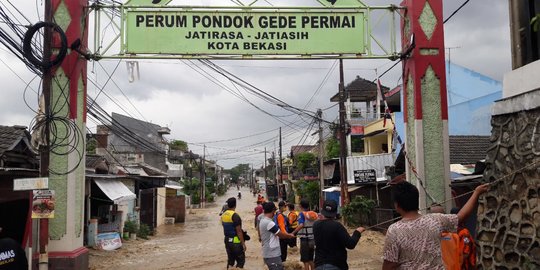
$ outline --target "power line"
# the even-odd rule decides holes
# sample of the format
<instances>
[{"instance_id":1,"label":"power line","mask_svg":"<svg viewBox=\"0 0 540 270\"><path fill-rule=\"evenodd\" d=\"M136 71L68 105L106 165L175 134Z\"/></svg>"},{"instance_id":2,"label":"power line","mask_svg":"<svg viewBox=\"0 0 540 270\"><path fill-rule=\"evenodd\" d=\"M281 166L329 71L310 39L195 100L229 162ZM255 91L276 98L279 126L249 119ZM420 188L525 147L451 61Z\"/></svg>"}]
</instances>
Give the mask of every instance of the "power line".
<instances>
[{"instance_id":1,"label":"power line","mask_svg":"<svg viewBox=\"0 0 540 270\"><path fill-rule=\"evenodd\" d=\"M470 0L468 0L464 1L453 13L452 11L452 14L443 21L443 24L450 20L453 16L459 12L464 6L468 4Z\"/></svg>"}]
</instances>

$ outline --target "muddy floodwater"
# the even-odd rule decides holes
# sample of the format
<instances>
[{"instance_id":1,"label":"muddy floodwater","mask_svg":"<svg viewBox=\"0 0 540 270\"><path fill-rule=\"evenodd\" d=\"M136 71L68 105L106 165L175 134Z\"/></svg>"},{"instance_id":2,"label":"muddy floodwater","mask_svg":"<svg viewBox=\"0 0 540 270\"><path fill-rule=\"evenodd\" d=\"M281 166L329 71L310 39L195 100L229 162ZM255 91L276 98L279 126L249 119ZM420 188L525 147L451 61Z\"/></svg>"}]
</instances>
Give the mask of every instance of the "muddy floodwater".
<instances>
[{"instance_id":1,"label":"muddy floodwater","mask_svg":"<svg viewBox=\"0 0 540 270\"><path fill-rule=\"evenodd\" d=\"M235 188L230 188L226 195L218 198L217 203L207 204L204 209L190 209L187 215L185 223L170 225L163 225L159 227L155 236L151 236L149 240L133 240L125 241L122 248L112 251L90 250L90 269L112 269L116 270L131 269L201 269L205 270L226 269L226 262L227 258L223 241L223 231L218 213L228 197L236 196L238 192ZM241 189L243 196L241 200L237 200L237 211L242 219L243 227L253 239L246 242L247 248L245 269L266 269L263 262L261 246L254 228L254 216L255 198L249 194L249 188ZM382 263L382 250L384 242L384 237L381 233L368 231L364 233L356 248L348 252L350 269L381 269ZM286 269L303 269L299 259L299 248L289 248L287 261L285 263Z\"/></svg>"}]
</instances>

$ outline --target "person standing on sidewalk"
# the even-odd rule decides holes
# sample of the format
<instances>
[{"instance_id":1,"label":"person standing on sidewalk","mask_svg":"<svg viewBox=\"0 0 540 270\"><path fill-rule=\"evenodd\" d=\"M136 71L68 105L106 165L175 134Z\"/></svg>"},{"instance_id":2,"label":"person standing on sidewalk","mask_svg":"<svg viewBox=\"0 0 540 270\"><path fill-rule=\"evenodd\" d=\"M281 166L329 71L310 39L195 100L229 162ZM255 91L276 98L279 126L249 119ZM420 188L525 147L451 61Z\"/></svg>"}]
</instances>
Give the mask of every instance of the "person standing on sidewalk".
<instances>
[{"instance_id":1,"label":"person standing on sidewalk","mask_svg":"<svg viewBox=\"0 0 540 270\"><path fill-rule=\"evenodd\" d=\"M392 186L392 196L395 208L402 218L401 220L391 225L387 231L383 253L383 270L403 269L428 270L444 270L445 268L442 258L441 245L441 233L446 232L455 232L458 227L458 223L464 221L473 211L480 195L486 192L489 184L484 184L476 187L473 193L467 202L457 214L442 214L436 213L423 215L419 213L419 191L414 185L408 182L401 182Z\"/></svg>"},{"instance_id":2,"label":"person standing on sidewalk","mask_svg":"<svg viewBox=\"0 0 540 270\"><path fill-rule=\"evenodd\" d=\"M358 242L364 229L363 227L358 227L350 237L346 229L342 224L335 220L337 213L337 203L333 200L325 201L321 210L322 220L319 220L314 223L313 228L316 249L315 250L315 262L316 270L348 270L347 257L347 253L346 249L354 249Z\"/></svg>"},{"instance_id":3,"label":"person standing on sidewalk","mask_svg":"<svg viewBox=\"0 0 540 270\"><path fill-rule=\"evenodd\" d=\"M262 244L263 256L264 261L269 270L283 270L284 268L281 256L280 239L289 239L294 238L294 235L288 233L280 229L274 221L273 218L277 209L273 202L265 202L263 205L264 214L260 218L258 231L259 231L260 240Z\"/></svg>"},{"instance_id":4,"label":"person standing on sidewalk","mask_svg":"<svg viewBox=\"0 0 540 270\"><path fill-rule=\"evenodd\" d=\"M298 226L292 233L300 238L300 259L304 266L304 270L314 270L315 268L314 260L315 244L313 230L313 225L318 218L318 214L310 210L309 203L306 199L302 199L300 203L302 210L299 214L298 221Z\"/></svg>"},{"instance_id":5,"label":"person standing on sidewalk","mask_svg":"<svg viewBox=\"0 0 540 270\"><path fill-rule=\"evenodd\" d=\"M224 241L228 259L227 264L227 269L234 266L236 261L236 268L243 268L245 261L245 255L246 247L242 227L242 222L240 216L235 212L236 204L236 198L232 197L227 200L228 211L227 209L221 216L221 219L225 237Z\"/></svg>"}]
</instances>

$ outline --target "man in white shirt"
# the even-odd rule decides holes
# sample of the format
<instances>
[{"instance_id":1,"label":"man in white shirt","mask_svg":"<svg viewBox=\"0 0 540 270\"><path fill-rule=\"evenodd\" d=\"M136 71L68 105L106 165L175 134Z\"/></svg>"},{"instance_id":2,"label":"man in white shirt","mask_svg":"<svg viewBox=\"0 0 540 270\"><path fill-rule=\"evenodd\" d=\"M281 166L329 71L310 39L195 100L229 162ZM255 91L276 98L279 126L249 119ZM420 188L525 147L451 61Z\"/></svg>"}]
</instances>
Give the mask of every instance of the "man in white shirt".
<instances>
[{"instance_id":1,"label":"man in white shirt","mask_svg":"<svg viewBox=\"0 0 540 270\"><path fill-rule=\"evenodd\" d=\"M261 242L263 249L263 258L266 265L268 266L269 270L283 270L284 268L281 258L281 253L279 239L289 239L294 238L294 235L288 233L280 230L278 226L274 223L273 218L275 213L277 209L273 202L263 202L263 208L264 212L260 220L258 228Z\"/></svg>"}]
</instances>

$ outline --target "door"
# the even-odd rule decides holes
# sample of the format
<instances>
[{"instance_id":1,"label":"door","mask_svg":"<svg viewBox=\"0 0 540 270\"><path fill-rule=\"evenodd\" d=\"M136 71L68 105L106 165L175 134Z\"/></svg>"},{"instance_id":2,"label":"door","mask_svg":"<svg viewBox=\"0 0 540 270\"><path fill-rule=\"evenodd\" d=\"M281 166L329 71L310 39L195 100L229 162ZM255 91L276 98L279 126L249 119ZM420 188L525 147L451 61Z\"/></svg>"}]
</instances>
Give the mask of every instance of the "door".
<instances>
[{"instance_id":1,"label":"door","mask_svg":"<svg viewBox=\"0 0 540 270\"><path fill-rule=\"evenodd\" d=\"M156 225L157 217L156 205L157 205L156 201L157 197L157 189L153 188L149 189L139 190L140 206L140 220L141 224L145 224L149 226L151 231L153 231Z\"/></svg>"}]
</instances>

